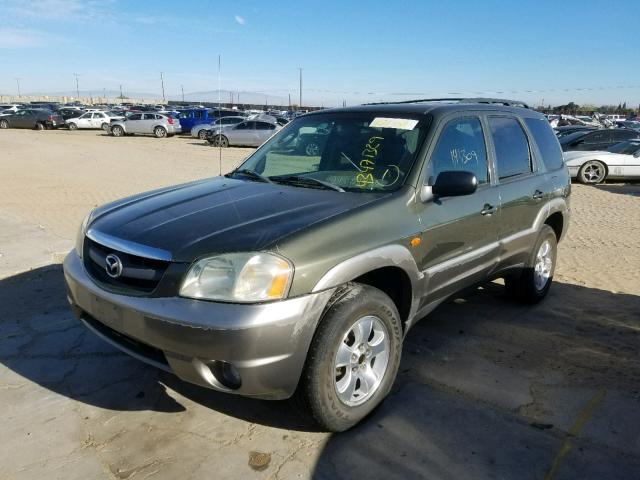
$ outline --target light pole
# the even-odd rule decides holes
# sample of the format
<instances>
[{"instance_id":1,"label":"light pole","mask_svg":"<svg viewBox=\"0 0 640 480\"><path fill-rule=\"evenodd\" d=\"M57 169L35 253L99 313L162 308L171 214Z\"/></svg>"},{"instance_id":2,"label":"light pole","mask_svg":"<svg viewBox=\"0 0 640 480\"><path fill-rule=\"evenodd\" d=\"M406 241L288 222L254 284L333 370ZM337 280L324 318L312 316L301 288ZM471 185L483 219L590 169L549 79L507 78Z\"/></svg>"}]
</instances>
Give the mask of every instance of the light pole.
<instances>
[{"instance_id":1,"label":"light pole","mask_svg":"<svg viewBox=\"0 0 640 480\"><path fill-rule=\"evenodd\" d=\"M184 96L184 92L183 85L181 84L182 100L183 104L185 101Z\"/></svg>"},{"instance_id":2,"label":"light pole","mask_svg":"<svg viewBox=\"0 0 640 480\"><path fill-rule=\"evenodd\" d=\"M81 75L77 73L73 73L74 77L75 75L76 87L76 91L77 95L76 99L78 102L80 97L79 94L79 82L78 77Z\"/></svg>"},{"instance_id":3,"label":"light pole","mask_svg":"<svg viewBox=\"0 0 640 480\"><path fill-rule=\"evenodd\" d=\"M122 84L119 85L120 89L119 87L120 91L120 97L121 103L123 98L122 88Z\"/></svg>"},{"instance_id":4,"label":"light pole","mask_svg":"<svg viewBox=\"0 0 640 480\"><path fill-rule=\"evenodd\" d=\"M21 98L20 83L19 84L20 79L18 78L16 78L17 88L18 96L19 100Z\"/></svg>"}]
</instances>

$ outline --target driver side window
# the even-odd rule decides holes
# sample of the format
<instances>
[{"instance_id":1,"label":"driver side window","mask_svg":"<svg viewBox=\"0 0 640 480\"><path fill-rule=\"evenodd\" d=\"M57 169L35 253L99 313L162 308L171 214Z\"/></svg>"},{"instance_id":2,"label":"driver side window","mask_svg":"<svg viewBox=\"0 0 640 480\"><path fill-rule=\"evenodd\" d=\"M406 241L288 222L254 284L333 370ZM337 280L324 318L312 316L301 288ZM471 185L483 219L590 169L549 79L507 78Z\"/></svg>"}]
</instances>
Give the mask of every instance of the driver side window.
<instances>
[{"instance_id":1,"label":"driver side window","mask_svg":"<svg viewBox=\"0 0 640 480\"><path fill-rule=\"evenodd\" d=\"M486 148L482 127L479 119L475 117L467 117L450 121L441 132L438 142L431 156L427 179L429 185L433 185L439 173L446 171L469 171L475 175L479 184L488 183L487 157Z\"/></svg>"}]
</instances>

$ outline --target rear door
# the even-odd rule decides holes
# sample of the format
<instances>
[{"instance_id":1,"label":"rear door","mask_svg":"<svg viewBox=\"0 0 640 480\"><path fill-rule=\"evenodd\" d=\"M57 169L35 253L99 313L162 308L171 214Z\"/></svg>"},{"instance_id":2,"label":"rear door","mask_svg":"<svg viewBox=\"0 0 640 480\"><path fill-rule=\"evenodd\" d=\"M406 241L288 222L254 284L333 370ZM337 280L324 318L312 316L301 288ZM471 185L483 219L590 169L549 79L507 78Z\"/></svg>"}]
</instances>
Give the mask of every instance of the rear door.
<instances>
[{"instance_id":1,"label":"rear door","mask_svg":"<svg viewBox=\"0 0 640 480\"><path fill-rule=\"evenodd\" d=\"M522 266L527 260L538 233L534 228L535 221L544 203L550 199L552 189L548 184L548 180L534 160L531 146L520 118L507 114L487 116L497 180L499 185L501 210L498 225L498 235L500 243L500 269L512 266Z\"/></svg>"},{"instance_id":2,"label":"rear door","mask_svg":"<svg viewBox=\"0 0 640 480\"><path fill-rule=\"evenodd\" d=\"M465 114L447 119L436 134L438 140L429 155L424 183L432 186L440 172L456 170L473 172L479 182L476 192L470 195L439 198L418 205L420 222L423 226L422 241L419 247L420 269L424 271L427 282L423 305L444 297L474 283L484 280L497 262L498 243L497 238L499 206L498 188L493 182L486 141L487 131L479 116L466 111Z\"/></svg>"}]
</instances>

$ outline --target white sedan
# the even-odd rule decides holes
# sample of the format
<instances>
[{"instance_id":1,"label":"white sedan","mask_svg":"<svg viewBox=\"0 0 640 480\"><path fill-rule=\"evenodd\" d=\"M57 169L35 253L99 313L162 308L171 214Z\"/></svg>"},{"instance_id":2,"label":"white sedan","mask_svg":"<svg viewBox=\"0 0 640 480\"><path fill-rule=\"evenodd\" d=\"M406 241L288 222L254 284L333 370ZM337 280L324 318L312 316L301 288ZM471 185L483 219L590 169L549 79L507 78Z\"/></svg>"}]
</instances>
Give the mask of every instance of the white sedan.
<instances>
[{"instance_id":1,"label":"white sedan","mask_svg":"<svg viewBox=\"0 0 640 480\"><path fill-rule=\"evenodd\" d=\"M125 119L123 118L125 117L116 115L111 112L103 112L94 111L90 112L87 112L78 117L67 119L65 122L70 130L83 129L101 129L107 131L111 122L112 121Z\"/></svg>"},{"instance_id":2,"label":"white sedan","mask_svg":"<svg viewBox=\"0 0 640 480\"><path fill-rule=\"evenodd\" d=\"M609 179L640 179L640 139L619 142L605 151L570 151L564 153L565 164L572 178L577 178L581 183L590 184L596 184Z\"/></svg>"}]
</instances>

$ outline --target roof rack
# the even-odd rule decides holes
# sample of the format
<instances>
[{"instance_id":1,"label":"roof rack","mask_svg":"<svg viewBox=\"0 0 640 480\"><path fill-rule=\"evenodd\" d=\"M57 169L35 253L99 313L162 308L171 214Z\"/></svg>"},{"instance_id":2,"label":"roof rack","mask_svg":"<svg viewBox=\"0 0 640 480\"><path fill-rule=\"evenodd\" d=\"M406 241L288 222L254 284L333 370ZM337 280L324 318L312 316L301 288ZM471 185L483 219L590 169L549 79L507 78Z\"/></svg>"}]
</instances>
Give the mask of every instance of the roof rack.
<instances>
[{"instance_id":1,"label":"roof rack","mask_svg":"<svg viewBox=\"0 0 640 480\"><path fill-rule=\"evenodd\" d=\"M369 103L365 105L399 104L419 103L428 102L458 102L473 103L496 104L500 104L506 106L526 108L530 108L527 103L517 100L492 98L484 98L480 97L476 98L464 97L466 98L459 97L461 98L435 98L417 99L401 101Z\"/></svg>"}]
</instances>

